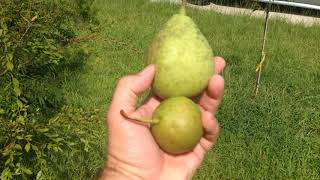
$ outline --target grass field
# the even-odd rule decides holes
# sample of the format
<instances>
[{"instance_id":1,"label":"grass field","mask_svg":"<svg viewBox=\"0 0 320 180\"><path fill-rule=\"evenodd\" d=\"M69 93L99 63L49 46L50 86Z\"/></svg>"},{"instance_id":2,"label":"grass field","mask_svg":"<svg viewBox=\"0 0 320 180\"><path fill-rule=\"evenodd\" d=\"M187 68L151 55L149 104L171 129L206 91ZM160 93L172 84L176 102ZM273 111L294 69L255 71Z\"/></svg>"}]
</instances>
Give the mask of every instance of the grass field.
<instances>
[{"instance_id":1,"label":"grass field","mask_svg":"<svg viewBox=\"0 0 320 180\"><path fill-rule=\"evenodd\" d=\"M217 115L222 128L220 137L216 146L206 157L204 162L194 179L320 179L320 34L319 27L312 27L308 28L298 25L290 25L280 21L271 21L267 45L267 62L263 68L262 85L259 96L254 98L255 69L256 63L260 56L261 39L263 31L263 19L237 16L226 16L211 12L188 9L188 13L200 27L213 49L215 55L223 56L228 63L223 74L226 83L224 99ZM55 166L58 173L66 175L75 179L86 179L94 177L103 164L105 151L105 136L104 123L105 113L110 102L117 79L129 73L134 73L143 68L145 52L152 39L163 23L172 15L178 11L178 7L170 4L152 3L146 0L126 1L97 0L95 5L99 10L98 15L101 25L98 38L86 44L88 50L92 54L83 70L72 74L66 80L63 86L68 106L73 108L94 109L103 109L99 115L101 122L93 124L88 127L78 126L84 130L88 129L88 139L92 142L92 147L88 153L82 152L70 152L68 159L60 159ZM97 132L93 135L89 133L93 131Z\"/></svg>"}]
</instances>

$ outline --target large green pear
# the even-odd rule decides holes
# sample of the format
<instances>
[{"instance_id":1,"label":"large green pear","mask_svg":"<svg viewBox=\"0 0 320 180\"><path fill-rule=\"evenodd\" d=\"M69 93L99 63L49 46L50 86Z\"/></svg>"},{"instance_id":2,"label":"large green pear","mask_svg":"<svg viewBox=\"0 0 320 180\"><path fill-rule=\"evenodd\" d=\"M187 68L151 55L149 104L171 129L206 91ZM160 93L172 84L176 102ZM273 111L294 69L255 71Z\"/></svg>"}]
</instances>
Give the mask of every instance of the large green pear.
<instances>
[{"instance_id":1,"label":"large green pear","mask_svg":"<svg viewBox=\"0 0 320 180\"><path fill-rule=\"evenodd\" d=\"M160 147L165 151L171 154L180 154L192 151L199 142L203 134L201 115L200 108L191 100L185 97L173 97L165 100L158 106L153 114L152 120L157 122L151 125L151 131L153 136Z\"/></svg>"},{"instance_id":2,"label":"large green pear","mask_svg":"<svg viewBox=\"0 0 320 180\"><path fill-rule=\"evenodd\" d=\"M156 95L162 98L166 98L178 96L182 96L191 97L200 94L207 86L214 69L214 64L212 59L213 55L212 50L208 42L192 19L183 13L180 13L172 16L156 36L151 45L148 52L147 61L148 64L155 64L156 70L155 78L152 85L152 88Z\"/></svg>"}]
</instances>

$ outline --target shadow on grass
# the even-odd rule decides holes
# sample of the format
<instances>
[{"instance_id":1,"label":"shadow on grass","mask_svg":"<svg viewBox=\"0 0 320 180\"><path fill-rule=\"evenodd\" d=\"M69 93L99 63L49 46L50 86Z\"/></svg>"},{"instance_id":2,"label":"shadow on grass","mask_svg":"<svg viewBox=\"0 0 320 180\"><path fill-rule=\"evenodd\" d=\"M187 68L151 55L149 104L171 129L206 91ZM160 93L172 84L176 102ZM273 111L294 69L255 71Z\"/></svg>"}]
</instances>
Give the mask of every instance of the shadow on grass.
<instances>
[{"instance_id":1,"label":"shadow on grass","mask_svg":"<svg viewBox=\"0 0 320 180\"><path fill-rule=\"evenodd\" d=\"M26 99L28 99L30 105L29 110L36 115L36 119L45 122L49 119L57 114L61 109L65 103L62 85L63 82L69 79L75 77L72 75L81 73L84 69L86 60L90 56L81 48L77 47L73 47L67 49L64 54L64 58L60 64L56 65L47 65L35 68L30 70L29 74L31 78L26 79L26 85L28 90L25 95ZM35 72L38 76L30 75Z\"/></svg>"},{"instance_id":2,"label":"shadow on grass","mask_svg":"<svg viewBox=\"0 0 320 180\"><path fill-rule=\"evenodd\" d=\"M29 111L35 114L35 120L45 124L50 124L50 128L65 139L61 142L66 144L62 146L63 151L59 152L50 151L47 156L48 164L48 169L44 177L56 179L73 179L76 177L91 179L98 175L99 167L103 166L105 155L105 144L104 140L105 130L103 125L101 125L101 113L99 109L86 109L70 106L67 101L65 91L63 85L73 81L78 82L81 75L86 69L87 61L91 54L88 54L85 49L77 45L67 49L64 54L64 60L59 64L55 66L44 66L31 70L37 72L37 77L32 76L33 78L27 79L27 83L29 91L26 96L30 101Z\"/></svg>"}]
</instances>

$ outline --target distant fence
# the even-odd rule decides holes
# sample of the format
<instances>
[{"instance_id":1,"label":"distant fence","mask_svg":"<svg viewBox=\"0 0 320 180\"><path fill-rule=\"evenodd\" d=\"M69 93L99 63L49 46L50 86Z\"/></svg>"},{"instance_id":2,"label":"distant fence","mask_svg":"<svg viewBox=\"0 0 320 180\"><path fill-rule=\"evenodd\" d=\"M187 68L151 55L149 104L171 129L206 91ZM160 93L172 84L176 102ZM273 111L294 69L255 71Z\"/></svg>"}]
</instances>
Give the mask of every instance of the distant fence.
<instances>
[{"instance_id":1,"label":"distant fence","mask_svg":"<svg viewBox=\"0 0 320 180\"><path fill-rule=\"evenodd\" d=\"M289 6L304 8L316 10L320 10L320 0L253 0L256 1L265 3L269 3L269 2L273 4Z\"/></svg>"},{"instance_id":2,"label":"distant fence","mask_svg":"<svg viewBox=\"0 0 320 180\"><path fill-rule=\"evenodd\" d=\"M307 9L320 10L320 0L189 0L187 1L194 4L202 5L209 4L210 2L214 3L232 5L236 4L239 5L245 5L250 4L250 1L253 2L251 1L266 3L270 2L273 4L288 6L295 7L305 8ZM176 0L174 1L178 1L180 0Z\"/></svg>"}]
</instances>

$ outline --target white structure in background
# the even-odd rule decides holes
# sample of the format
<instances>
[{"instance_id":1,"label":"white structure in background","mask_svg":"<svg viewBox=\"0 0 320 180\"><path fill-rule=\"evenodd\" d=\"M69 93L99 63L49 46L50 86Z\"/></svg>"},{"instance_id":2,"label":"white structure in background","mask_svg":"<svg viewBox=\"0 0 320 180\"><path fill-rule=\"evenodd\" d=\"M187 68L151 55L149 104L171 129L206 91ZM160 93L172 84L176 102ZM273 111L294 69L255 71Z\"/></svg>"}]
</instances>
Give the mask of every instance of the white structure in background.
<instances>
[{"instance_id":1,"label":"white structure in background","mask_svg":"<svg viewBox=\"0 0 320 180\"><path fill-rule=\"evenodd\" d=\"M211 3L209 5L205 6L200 6L189 4L187 5L190 7L205 10L211 10L222 14L233 15L247 15L253 17L261 18L265 18L265 11L257 10L254 11L250 9L240 8L231 7L227 6L222 6ZM296 24L301 24L305 26L307 26L320 25L320 18L291 14L280 13L276 12L270 12L269 17L271 19L281 19L289 23ZM151 2L162 2L179 3L182 1L180 0L151 0ZM294 0L297 1L304 1L302 0ZM262 0L255 0L258 1L264 1ZM316 0L316 1L320 1L320 0Z\"/></svg>"},{"instance_id":2,"label":"white structure in background","mask_svg":"<svg viewBox=\"0 0 320 180\"><path fill-rule=\"evenodd\" d=\"M169 2L174 3L178 3L182 0L151 0L151 2Z\"/></svg>"},{"instance_id":3,"label":"white structure in background","mask_svg":"<svg viewBox=\"0 0 320 180\"><path fill-rule=\"evenodd\" d=\"M260 2L267 3L271 2L273 4L283 5L286 6L290 6L302 8L317 10L320 10L320 0L289 0L291 1L285 0L254 0Z\"/></svg>"}]
</instances>

